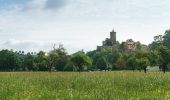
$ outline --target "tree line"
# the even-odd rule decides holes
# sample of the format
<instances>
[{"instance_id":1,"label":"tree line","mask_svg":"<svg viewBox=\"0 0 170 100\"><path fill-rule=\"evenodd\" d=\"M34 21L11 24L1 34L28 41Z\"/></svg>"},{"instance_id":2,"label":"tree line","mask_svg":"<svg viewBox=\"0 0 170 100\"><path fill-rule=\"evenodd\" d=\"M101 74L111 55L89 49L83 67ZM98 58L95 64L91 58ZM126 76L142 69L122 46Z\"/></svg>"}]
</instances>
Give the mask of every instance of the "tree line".
<instances>
[{"instance_id":1,"label":"tree line","mask_svg":"<svg viewBox=\"0 0 170 100\"><path fill-rule=\"evenodd\" d=\"M147 68L148 66L152 67L159 66L160 71L164 72L169 69L170 65L170 30L167 30L163 36L159 35L154 37L154 41L150 44L149 43L149 47L147 50L143 50L139 41L136 45L138 49L134 52L125 52L122 41L121 45L118 41L117 43L118 49L98 49L91 51L85 53L84 51L79 51L75 53L70 55L67 53L65 48L61 45L57 48L54 46L53 50L52 50L47 53L43 51L40 51L37 53L32 52L24 53L24 51L2 50L0 52L0 71L80 71L78 72L83 71L112 70L137 70L147 72Z\"/></svg>"}]
</instances>

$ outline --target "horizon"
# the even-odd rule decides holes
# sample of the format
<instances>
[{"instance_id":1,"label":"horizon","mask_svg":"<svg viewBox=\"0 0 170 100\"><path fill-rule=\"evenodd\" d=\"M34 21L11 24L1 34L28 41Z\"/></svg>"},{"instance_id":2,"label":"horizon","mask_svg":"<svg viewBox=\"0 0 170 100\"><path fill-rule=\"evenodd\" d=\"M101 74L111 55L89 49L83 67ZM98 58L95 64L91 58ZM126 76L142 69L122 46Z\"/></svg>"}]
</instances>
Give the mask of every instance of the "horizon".
<instances>
[{"instance_id":1,"label":"horizon","mask_svg":"<svg viewBox=\"0 0 170 100\"><path fill-rule=\"evenodd\" d=\"M82 50L88 51L96 49L97 45L102 45L102 41L109 36L110 31L114 28L117 34L117 41L121 42L131 38L135 41L139 41L143 44L149 45L153 40L153 37L160 34L163 35L165 30L169 29L170 21L169 19L170 15L168 11L170 1L166 0L165 1L157 0L121 0L107 0L103 1L99 0L88 0L84 1L78 0L24 0L0 0L0 38L0 49L12 49L16 51L21 50L28 52L29 51L37 52L38 51L43 50L47 52L51 49L53 44L58 44L62 43L66 49L69 54L84 49Z\"/></svg>"}]
</instances>

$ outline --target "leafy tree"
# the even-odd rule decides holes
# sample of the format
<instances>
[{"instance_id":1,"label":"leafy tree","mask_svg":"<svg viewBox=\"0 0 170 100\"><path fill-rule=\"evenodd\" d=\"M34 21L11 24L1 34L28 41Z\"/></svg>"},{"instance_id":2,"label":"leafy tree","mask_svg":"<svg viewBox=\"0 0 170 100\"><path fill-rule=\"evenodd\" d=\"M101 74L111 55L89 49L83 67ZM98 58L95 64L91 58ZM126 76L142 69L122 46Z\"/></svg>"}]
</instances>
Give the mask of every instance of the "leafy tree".
<instances>
[{"instance_id":1,"label":"leafy tree","mask_svg":"<svg viewBox=\"0 0 170 100\"><path fill-rule=\"evenodd\" d=\"M126 67L126 63L124 59L122 58L124 57L120 57L116 62L116 65L117 69L125 69Z\"/></svg>"},{"instance_id":2,"label":"leafy tree","mask_svg":"<svg viewBox=\"0 0 170 100\"><path fill-rule=\"evenodd\" d=\"M159 46L163 44L163 36L161 35L156 35L158 36L154 36L154 41L150 44L149 45L149 49L152 50L156 50L160 47Z\"/></svg>"},{"instance_id":3,"label":"leafy tree","mask_svg":"<svg viewBox=\"0 0 170 100\"><path fill-rule=\"evenodd\" d=\"M166 31L163 37L163 44L169 48L170 48L170 30L166 30Z\"/></svg>"},{"instance_id":4,"label":"leafy tree","mask_svg":"<svg viewBox=\"0 0 170 100\"><path fill-rule=\"evenodd\" d=\"M141 67L141 69L143 69L146 74L147 68L149 65L149 60L146 58L142 58L140 59L138 64L140 65L137 65Z\"/></svg>"},{"instance_id":5,"label":"leafy tree","mask_svg":"<svg viewBox=\"0 0 170 100\"><path fill-rule=\"evenodd\" d=\"M136 59L135 55L130 55L128 59L127 60L127 65L128 69L135 71L133 70L135 70L137 66L136 63Z\"/></svg>"},{"instance_id":6,"label":"leafy tree","mask_svg":"<svg viewBox=\"0 0 170 100\"><path fill-rule=\"evenodd\" d=\"M168 66L170 59L170 50L165 46L160 46L158 51L160 56L159 62L160 62L159 64L160 68L163 70L164 74Z\"/></svg>"},{"instance_id":7,"label":"leafy tree","mask_svg":"<svg viewBox=\"0 0 170 100\"><path fill-rule=\"evenodd\" d=\"M152 50L150 51L149 51L148 55L148 59L150 63L150 66L157 66L159 63L159 55L158 51L154 51Z\"/></svg>"},{"instance_id":8,"label":"leafy tree","mask_svg":"<svg viewBox=\"0 0 170 100\"><path fill-rule=\"evenodd\" d=\"M37 54L37 57L35 58L36 66L37 66L39 71L46 71L48 69L47 66L47 58L45 54L45 52L41 51Z\"/></svg>"},{"instance_id":9,"label":"leafy tree","mask_svg":"<svg viewBox=\"0 0 170 100\"><path fill-rule=\"evenodd\" d=\"M5 71L9 70L13 70L18 68L17 67L21 64L19 64L19 57L12 51L7 50L3 50L1 51L0 52L0 69Z\"/></svg>"},{"instance_id":10,"label":"leafy tree","mask_svg":"<svg viewBox=\"0 0 170 100\"><path fill-rule=\"evenodd\" d=\"M74 64L75 65L77 70L79 71L83 71L85 69L85 65L86 67L91 66L92 62L90 58L83 52L77 52L75 53L71 56L71 60Z\"/></svg>"},{"instance_id":11,"label":"leafy tree","mask_svg":"<svg viewBox=\"0 0 170 100\"><path fill-rule=\"evenodd\" d=\"M38 70L38 69L35 65L35 56L29 52L30 53L26 53L28 54L24 57L24 64L25 70Z\"/></svg>"},{"instance_id":12,"label":"leafy tree","mask_svg":"<svg viewBox=\"0 0 170 100\"><path fill-rule=\"evenodd\" d=\"M48 53L48 68L50 72L53 68L54 68L59 71L64 71L64 68L68 61L68 57L65 49L62 45L58 45L60 46L56 49L54 45L54 49Z\"/></svg>"},{"instance_id":13,"label":"leafy tree","mask_svg":"<svg viewBox=\"0 0 170 100\"><path fill-rule=\"evenodd\" d=\"M101 58L97 59L96 65L98 69L103 70L107 70L108 68L108 64L107 60L103 57L99 57Z\"/></svg>"},{"instance_id":14,"label":"leafy tree","mask_svg":"<svg viewBox=\"0 0 170 100\"><path fill-rule=\"evenodd\" d=\"M111 40L108 38L106 38L104 42L105 44L103 45L108 46L112 46L113 45Z\"/></svg>"},{"instance_id":15,"label":"leafy tree","mask_svg":"<svg viewBox=\"0 0 170 100\"><path fill-rule=\"evenodd\" d=\"M137 50L141 50L142 48L142 46L140 42L138 42L140 41L136 42L136 48Z\"/></svg>"},{"instance_id":16,"label":"leafy tree","mask_svg":"<svg viewBox=\"0 0 170 100\"><path fill-rule=\"evenodd\" d=\"M73 62L69 61L64 68L64 71L77 71L76 67Z\"/></svg>"},{"instance_id":17,"label":"leafy tree","mask_svg":"<svg viewBox=\"0 0 170 100\"><path fill-rule=\"evenodd\" d=\"M126 50L126 45L125 47L126 42L122 42L119 47L120 48L118 48L120 52L125 52Z\"/></svg>"}]
</instances>

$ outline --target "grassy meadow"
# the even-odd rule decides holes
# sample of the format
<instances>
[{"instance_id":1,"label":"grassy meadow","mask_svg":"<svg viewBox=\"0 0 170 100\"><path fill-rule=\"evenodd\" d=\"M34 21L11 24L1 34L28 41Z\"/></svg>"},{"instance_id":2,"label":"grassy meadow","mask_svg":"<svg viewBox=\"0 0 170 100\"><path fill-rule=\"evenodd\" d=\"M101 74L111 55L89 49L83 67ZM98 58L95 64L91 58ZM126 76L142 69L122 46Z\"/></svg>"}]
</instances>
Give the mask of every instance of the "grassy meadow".
<instances>
[{"instance_id":1,"label":"grassy meadow","mask_svg":"<svg viewBox=\"0 0 170 100\"><path fill-rule=\"evenodd\" d=\"M142 72L119 71L113 72L84 72L80 73L68 72L51 72L53 73L45 72L6 72L8 73L2 72L0 74L0 100L166 100L170 99L170 73L166 73L164 74L160 72L150 72L146 74Z\"/></svg>"}]
</instances>

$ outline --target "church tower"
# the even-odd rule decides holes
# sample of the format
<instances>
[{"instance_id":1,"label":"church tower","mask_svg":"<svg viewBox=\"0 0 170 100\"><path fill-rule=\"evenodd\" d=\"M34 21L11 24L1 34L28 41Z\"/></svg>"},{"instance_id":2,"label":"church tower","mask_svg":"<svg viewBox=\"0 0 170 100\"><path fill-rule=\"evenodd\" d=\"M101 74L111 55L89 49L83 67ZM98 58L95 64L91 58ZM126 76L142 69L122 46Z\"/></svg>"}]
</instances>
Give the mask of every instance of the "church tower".
<instances>
[{"instance_id":1,"label":"church tower","mask_svg":"<svg viewBox=\"0 0 170 100\"><path fill-rule=\"evenodd\" d=\"M116 31L115 33L114 28L111 33L110 31L110 40L111 40L113 45L116 44Z\"/></svg>"}]
</instances>

